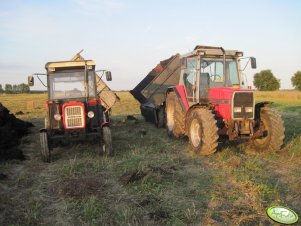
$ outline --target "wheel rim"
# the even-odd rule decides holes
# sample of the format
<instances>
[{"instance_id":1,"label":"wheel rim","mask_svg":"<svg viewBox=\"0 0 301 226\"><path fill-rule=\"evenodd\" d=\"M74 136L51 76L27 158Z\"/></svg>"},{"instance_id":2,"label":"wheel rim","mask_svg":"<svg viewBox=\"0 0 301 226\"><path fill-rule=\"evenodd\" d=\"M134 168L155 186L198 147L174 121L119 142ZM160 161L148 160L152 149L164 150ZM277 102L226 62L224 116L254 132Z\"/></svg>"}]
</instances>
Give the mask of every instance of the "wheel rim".
<instances>
[{"instance_id":1,"label":"wheel rim","mask_svg":"<svg viewBox=\"0 0 301 226\"><path fill-rule=\"evenodd\" d=\"M167 126L169 130L169 131L173 131L172 130L174 126L174 117L173 119L174 113L174 107L172 105L168 105L167 112Z\"/></svg>"},{"instance_id":2,"label":"wheel rim","mask_svg":"<svg viewBox=\"0 0 301 226\"><path fill-rule=\"evenodd\" d=\"M197 119L193 119L190 126L190 136L191 142L194 147L198 147L200 145L202 137L201 132L201 126L198 120Z\"/></svg>"}]
</instances>

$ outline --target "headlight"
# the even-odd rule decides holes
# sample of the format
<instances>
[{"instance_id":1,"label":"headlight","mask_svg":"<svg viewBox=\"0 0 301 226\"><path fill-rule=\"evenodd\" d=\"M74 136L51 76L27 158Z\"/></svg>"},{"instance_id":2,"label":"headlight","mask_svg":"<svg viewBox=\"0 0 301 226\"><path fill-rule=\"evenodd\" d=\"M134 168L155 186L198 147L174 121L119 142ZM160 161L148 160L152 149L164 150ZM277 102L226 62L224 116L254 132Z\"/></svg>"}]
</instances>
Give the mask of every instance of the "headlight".
<instances>
[{"instance_id":1,"label":"headlight","mask_svg":"<svg viewBox=\"0 0 301 226\"><path fill-rule=\"evenodd\" d=\"M241 107L234 107L234 112L236 113L241 112Z\"/></svg>"},{"instance_id":2,"label":"headlight","mask_svg":"<svg viewBox=\"0 0 301 226\"><path fill-rule=\"evenodd\" d=\"M58 121L61 120L61 115L59 113L55 113L57 114L54 114L54 119Z\"/></svg>"},{"instance_id":3,"label":"headlight","mask_svg":"<svg viewBox=\"0 0 301 226\"><path fill-rule=\"evenodd\" d=\"M88 117L91 118L95 117L94 116L94 112L93 111L89 111L88 113Z\"/></svg>"},{"instance_id":4,"label":"headlight","mask_svg":"<svg viewBox=\"0 0 301 226\"><path fill-rule=\"evenodd\" d=\"M253 111L253 107L245 107L245 111L248 113L254 112Z\"/></svg>"}]
</instances>

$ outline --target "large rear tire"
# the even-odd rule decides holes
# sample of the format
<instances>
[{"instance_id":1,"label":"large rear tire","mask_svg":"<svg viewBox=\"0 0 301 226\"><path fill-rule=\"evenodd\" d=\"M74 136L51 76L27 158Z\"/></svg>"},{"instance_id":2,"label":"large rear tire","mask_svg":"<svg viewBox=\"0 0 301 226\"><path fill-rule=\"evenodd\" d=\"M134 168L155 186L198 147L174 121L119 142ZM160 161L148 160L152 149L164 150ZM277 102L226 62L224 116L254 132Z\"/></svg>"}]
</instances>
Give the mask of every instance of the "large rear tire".
<instances>
[{"instance_id":1,"label":"large rear tire","mask_svg":"<svg viewBox=\"0 0 301 226\"><path fill-rule=\"evenodd\" d=\"M193 149L196 154L208 156L216 152L216 149L218 145L218 135L217 133L218 129L213 114L208 109L204 108L194 108L189 115L188 120L187 118L188 134L190 143Z\"/></svg>"},{"instance_id":2,"label":"large rear tire","mask_svg":"<svg viewBox=\"0 0 301 226\"><path fill-rule=\"evenodd\" d=\"M259 129L263 131L267 131L267 136L262 138L252 140L250 143L251 144L251 148L259 152L272 151L276 152L281 150L281 146L283 145L283 141L285 136L284 133L285 130L283 121L280 114L275 110L270 108L264 107L263 107L260 112L260 125Z\"/></svg>"},{"instance_id":3,"label":"large rear tire","mask_svg":"<svg viewBox=\"0 0 301 226\"><path fill-rule=\"evenodd\" d=\"M170 136L179 137L184 135L185 133L185 113L183 110L178 98L174 92L172 92L167 95L166 102L166 122L167 134Z\"/></svg>"},{"instance_id":4,"label":"large rear tire","mask_svg":"<svg viewBox=\"0 0 301 226\"><path fill-rule=\"evenodd\" d=\"M101 151L102 153L108 156L113 156L114 152L113 154L112 141L111 131L110 128L106 126L102 128L102 134Z\"/></svg>"},{"instance_id":5,"label":"large rear tire","mask_svg":"<svg viewBox=\"0 0 301 226\"><path fill-rule=\"evenodd\" d=\"M41 150L40 148L41 152L41 157L42 161L46 162L50 162L51 158L49 147L48 138L47 132L46 131L42 131L41 133L40 131L40 138Z\"/></svg>"}]
</instances>

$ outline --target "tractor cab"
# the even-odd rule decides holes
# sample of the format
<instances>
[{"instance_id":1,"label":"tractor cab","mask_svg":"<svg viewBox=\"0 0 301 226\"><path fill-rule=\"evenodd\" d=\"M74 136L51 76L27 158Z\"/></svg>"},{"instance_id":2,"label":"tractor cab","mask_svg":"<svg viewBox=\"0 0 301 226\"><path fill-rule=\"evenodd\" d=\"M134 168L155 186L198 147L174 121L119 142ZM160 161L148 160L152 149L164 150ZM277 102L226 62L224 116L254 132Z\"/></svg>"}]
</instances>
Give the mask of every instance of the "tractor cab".
<instances>
[{"instance_id":1,"label":"tractor cab","mask_svg":"<svg viewBox=\"0 0 301 226\"><path fill-rule=\"evenodd\" d=\"M97 97L96 91L95 78L95 62L91 61L67 62L57 62L47 63L45 67L46 67L49 87L48 94L49 100L62 100L83 99L83 100Z\"/></svg>"},{"instance_id":2,"label":"tractor cab","mask_svg":"<svg viewBox=\"0 0 301 226\"><path fill-rule=\"evenodd\" d=\"M213 97L217 93L223 93L227 90L241 90L242 89L243 82L240 75L241 71L239 67L240 65L240 59L243 55L242 51L230 50L225 51L224 48L203 46L197 46L193 52L181 56L181 68L180 85L184 86L189 105L192 105L198 103L208 103L210 98L210 93ZM252 68L256 68L256 59L251 56Z\"/></svg>"},{"instance_id":3,"label":"tractor cab","mask_svg":"<svg viewBox=\"0 0 301 226\"><path fill-rule=\"evenodd\" d=\"M94 61L90 60L79 60L75 61L68 61L50 62L45 65L47 81L48 98L46 102L46 108L45 127L40 130L41 152L43 161L50 162L50 150L59 143L64 140L93 137L98 139L100 144L100 152L111 155L112 153L112 144L110 128L109 126L110 120L109 110L101 100L97 89L95 67ZM107 80L111 81L111 74L109 71L101 70L106 76ZM30 86L35 83L32 75L28 79ZM41 74L33 74L38 76Z\"/></svg>"}]
</instances>

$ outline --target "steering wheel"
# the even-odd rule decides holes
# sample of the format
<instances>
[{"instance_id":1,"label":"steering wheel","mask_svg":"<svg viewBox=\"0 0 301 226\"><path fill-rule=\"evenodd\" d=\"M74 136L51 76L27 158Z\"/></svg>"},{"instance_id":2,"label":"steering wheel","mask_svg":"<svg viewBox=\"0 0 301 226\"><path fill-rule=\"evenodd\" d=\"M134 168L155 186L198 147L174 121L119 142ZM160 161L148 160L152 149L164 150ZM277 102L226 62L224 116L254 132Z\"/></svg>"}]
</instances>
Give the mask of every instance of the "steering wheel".
<instances>
[{"instance_id":1,"label":"steering wheel","mask_svg":"<svg viewBox=\"0 0 301 226\"><path fill-rule=\"evenodd\" d=\"M217 77L220 79L218 80L222 80L222 77L220 75L216 74L214 75L215 79Z\"/></svg>"},{"instance_id":2,"label":"steering wheel","mask_svg":"<svg viewBox=\"0 0 301 226\"><path fill-rule=\"evenodd\" d=\"M222 76L221 76L217 74L212 74L211 77L212 77L212 81L223 81ZM216 79L217 78L219 79Z\"/></svg>"}]
</instances>

